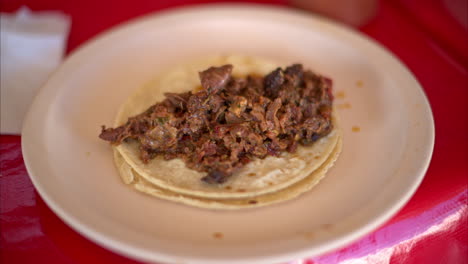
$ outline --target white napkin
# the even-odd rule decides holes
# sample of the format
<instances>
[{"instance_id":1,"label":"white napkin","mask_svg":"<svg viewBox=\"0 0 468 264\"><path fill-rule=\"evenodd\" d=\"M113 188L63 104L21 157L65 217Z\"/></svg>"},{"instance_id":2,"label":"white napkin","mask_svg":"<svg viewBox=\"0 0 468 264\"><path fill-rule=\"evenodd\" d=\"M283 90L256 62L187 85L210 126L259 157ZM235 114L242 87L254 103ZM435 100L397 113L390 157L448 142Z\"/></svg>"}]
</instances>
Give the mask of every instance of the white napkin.
<instances>
[{"instance_id":1,"label":"white napkin","mask_svg":"<svg viewBox=\"0 0 468 264\"><path fill-rule=\"evenodd\" d=\"M70 18L62 13L54 12L32 12L26 8L22 8L14 14L0 13L0 20L0 101L0 134L20 134L24 117L37 91L44 83L52 72L59 64L63 56L70 25Z\"/></svg>"}]
</instances>

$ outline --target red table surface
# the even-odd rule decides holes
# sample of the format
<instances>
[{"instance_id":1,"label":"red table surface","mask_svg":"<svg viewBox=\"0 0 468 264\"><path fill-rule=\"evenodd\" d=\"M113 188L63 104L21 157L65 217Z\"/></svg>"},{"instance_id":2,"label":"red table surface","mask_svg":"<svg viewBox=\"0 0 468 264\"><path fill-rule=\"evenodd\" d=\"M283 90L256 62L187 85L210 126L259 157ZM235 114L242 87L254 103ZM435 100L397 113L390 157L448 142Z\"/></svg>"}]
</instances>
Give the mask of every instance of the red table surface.
<instances>
[{"instance_id":1,"label":"red table surface","mask_svg":"<svg viewBox=\"0 0 468 264\"><path fill-rule=\"evenodd\" d=\"M377 16L359 30L387 47L411 70L422 85L431 104L435 120L436 136L435 147L431 164L425 178L416 193L404 208L388 222L376 230L344 248L305 260L308 264L343 263L468 263L468 206L467 179L468 165L468 29L460 19L468 20L468 9L464 0L445 1L441 0L382 0L380 4ZM0 158L0 263L138 263L113 253L91 242L70 228L55 215L43 201L35 190L26 171L21 151L21 136L0 135ZM23 5L33 10L60 10L72 17L72 26L68 42L67 53L102 31L129 19L145 14L182 5L215 2L211 1L179 0L171 1L136 0L130 1L117 0L95 1L91 0L73 1L47 0L1 0L1 12L13 12ZM255 1L264 4L288 5L285 1Z\"/></svg>"}]
</instances>

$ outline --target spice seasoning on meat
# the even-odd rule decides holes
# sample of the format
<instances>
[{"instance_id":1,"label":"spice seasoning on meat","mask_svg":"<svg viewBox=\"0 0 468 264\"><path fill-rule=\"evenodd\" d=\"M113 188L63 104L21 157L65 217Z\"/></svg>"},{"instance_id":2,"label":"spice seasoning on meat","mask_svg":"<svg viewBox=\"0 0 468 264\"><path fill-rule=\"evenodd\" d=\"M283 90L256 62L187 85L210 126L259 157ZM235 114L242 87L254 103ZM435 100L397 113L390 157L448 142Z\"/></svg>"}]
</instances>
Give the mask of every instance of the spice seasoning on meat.
<instances>
[{"instance_id":1,"label":"spice seasoning on meat","mask_svg":"<svg viewBox=\"0 0 468 264\"><path fill-rule=\"evenodd\" d=\"M333 128L331 118L333 97L331 93L332 85L331 80L303 68L302 64L294 64L284 69L278 68L265 76L248 76L244 78L236 78L231 75L233 66L211 67L199 74L203 90L197 92L173 93L166 93L163 101L155 104L139 115L129 118L124 125L114 128L103 127L99 137L114 144L135 140L140 143L140 157L145 163L158 156L162 156L167 160L177 158L184 160L187 167L208 174L201 179L210 184L218 184L223 183L238 170L255 158L264 158L269 155L276 156L285 151L294 153L299 145L309 145L328 134Z\"/></svg>"}]
</instances>

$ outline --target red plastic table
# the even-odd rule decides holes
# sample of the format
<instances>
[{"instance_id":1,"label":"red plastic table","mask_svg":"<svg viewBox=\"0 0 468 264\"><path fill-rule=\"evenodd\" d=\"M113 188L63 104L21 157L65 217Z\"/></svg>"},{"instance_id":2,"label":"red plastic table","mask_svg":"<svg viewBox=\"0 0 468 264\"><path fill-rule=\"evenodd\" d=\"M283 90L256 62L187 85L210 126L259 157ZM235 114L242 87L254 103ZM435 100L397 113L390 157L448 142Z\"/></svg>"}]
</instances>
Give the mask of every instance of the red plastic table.
<instances>
[{"instance_id":1,"label":"red plastic table","mask_svg":"<svg viewBox=\"0 0 468 264\"><path fill-rule=\"evenodd\" d=\"M382 0L380 4L377 17L358 30L383 44L406 64L423 86L431 104L435 120L436 134L435 148L431 164L424 180L412 199L400 212L383 226L345 248L303 261L310 264L341 263L468 263L468 208L467 204L468 140L468 13L467 2L463 0ZM83 237L63 223L42 200L31 183L22 158L20 136L0 135L0 142L0 251L0 263L132 263L136 262L106 250ZM67 49L67 54L90 38L110 27L134 17L164 9L182 5L215 2L211 1L179 0L169 1L137 0L128 1L107 0L97 1L89 0L71 1L49 0L1 0L1 12L13 12L24 4L33 10L61 10L72 17L72 26ZM264 4L288 5L286 1L255 1Z\"/></svg>"}]
</instances>

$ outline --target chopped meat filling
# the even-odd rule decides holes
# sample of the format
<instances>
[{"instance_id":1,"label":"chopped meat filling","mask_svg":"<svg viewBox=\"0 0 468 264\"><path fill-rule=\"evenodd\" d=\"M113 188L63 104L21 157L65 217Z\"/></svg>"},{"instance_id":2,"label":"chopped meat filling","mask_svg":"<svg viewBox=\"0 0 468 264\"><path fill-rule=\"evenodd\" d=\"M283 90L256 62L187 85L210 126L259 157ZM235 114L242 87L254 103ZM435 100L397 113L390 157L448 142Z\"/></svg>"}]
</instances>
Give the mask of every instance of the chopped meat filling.
<instances>
[{"instance_id":1,"label":"chopped meat filling","mask_svg":"<svg viewBox=\"0 0 468 264\"><path fill-rule=\"evenodd\" d=\"M295 64L284 69L278 68L264 77L250 76L243 78L236 78L231 75L233 66L212 67L198 74L203 88L200 92L166 93L163 101L149 107L145 112L130 118L124 125L114 128L102 127L100 138L113 144L119 144L125 141L137 141L140 145L140 158L146 163L158 156L168 159L181 158L189 168L208 174L200 180L210 184L222 184L238 170L255 158L264 158L269 155L277 156L284 152L294 153L299 145L309 145L330 133L333 128L331 116L333 97L331 93L332 87L331 80L303 68L301 64Z\"/></svg>"}]
</instances>

